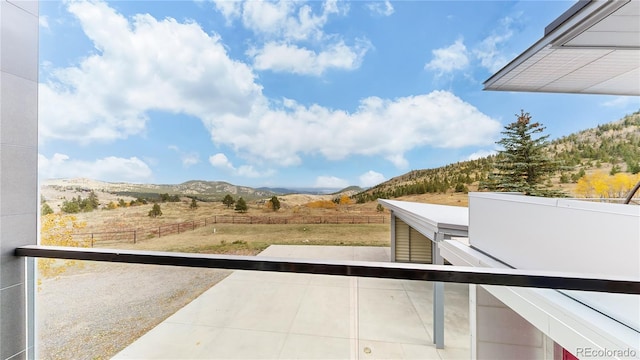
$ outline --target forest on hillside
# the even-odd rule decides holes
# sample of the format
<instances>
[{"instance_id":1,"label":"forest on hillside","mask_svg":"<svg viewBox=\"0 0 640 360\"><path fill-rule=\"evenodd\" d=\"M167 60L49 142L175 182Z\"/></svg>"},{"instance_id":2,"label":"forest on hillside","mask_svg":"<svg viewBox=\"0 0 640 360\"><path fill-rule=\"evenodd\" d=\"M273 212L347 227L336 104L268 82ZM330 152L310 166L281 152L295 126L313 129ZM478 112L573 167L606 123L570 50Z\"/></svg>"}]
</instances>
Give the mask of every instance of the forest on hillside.
<instances>
[{"instance_id":1,"label":"forest on hillside","mask_svg":"<svg viewBox=\"0 0 640 360\"><path fill-rule=\"evenodd\" d=\"M559 164L559 170L553 177L546 179L548 187L565 188L564 184L574 184L572 196L591 197L621 197L625 191L640 179L640 110L612 123L605 124L548 142L545 148L548 156ZM459 162L434 169L414 170L368 189L353 196L358 203L363 203L381 198L394 198L409 195L433 193L460 192L476 191L480 189L480 184L487 179L494 170L494 165L501 155L492 155L481 159Z\"/></svg>"}]
</instances>

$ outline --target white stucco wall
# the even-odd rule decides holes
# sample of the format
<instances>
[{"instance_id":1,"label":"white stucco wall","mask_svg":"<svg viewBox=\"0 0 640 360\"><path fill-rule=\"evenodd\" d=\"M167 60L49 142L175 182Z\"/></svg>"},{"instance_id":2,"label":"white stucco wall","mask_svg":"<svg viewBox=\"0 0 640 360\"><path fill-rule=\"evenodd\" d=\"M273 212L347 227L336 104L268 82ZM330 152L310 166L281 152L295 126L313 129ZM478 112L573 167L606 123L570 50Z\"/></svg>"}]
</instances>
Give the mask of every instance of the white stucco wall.
<instances>
[{"instance_id":1,"label":"white stucco wall","mask_svg":"<svg viewBox=\"0 0 640 360\"><path fill-rule=\"evenodd\" d=\"M25 259L13 256L13 250L19 246L37 243L37 150L38 38L38 1L0 0L0 359L18 359L33 356L32 352L26 352L33 343L28 343L26 335L27 301L26 292L34 290L25 277Z\"/></svg>"},{"instance_id":2,"label":"white stucco wall","mask_svg":"<svg viewBox=\"0 0 640 360\"><path fill-rule=\"evenodd\" d=\"M469 201L469 236L471 246L515 268L622 277L633 279L640 279L640 206L580 201L576 200L541 198L518 195L489 193L471 193ZM564 292L640 332L640 296L578 292Z\"/></svg>"}]
</instances>

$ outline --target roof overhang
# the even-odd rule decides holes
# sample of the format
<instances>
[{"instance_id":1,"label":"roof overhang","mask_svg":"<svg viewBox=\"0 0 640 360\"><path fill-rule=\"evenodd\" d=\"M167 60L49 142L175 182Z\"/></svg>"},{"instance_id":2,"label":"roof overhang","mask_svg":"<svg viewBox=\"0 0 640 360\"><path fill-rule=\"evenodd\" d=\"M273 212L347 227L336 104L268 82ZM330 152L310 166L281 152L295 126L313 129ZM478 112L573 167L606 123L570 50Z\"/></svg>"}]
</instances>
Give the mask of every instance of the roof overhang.
<instances>
[{"instance_id":1,"label":"roof overhang","mask_svg":"<svg viewBox=\"0 0 640 360\"><path fill-rule=\"evenodd\" d=\"M589 0L579 2L545 28L545 36L484 82L485 90L539 92L629 95L640 95L640 1L622 0Z\"/></svg>"},{"instance_id":2,"label":"roof overhang","mask_svg":"<svg viewBox=\"0 0 640 360\"><path fill-rule=\"evenodd\" d=\"M378 199L378 202L391 211L398 217L410 226L433 241L436 241L434 234L439 233L447 237L464 237L468 236L469 219L469 211L467 207L462 207L411 202L392 200Z\"/></svg>"}]
</instances>

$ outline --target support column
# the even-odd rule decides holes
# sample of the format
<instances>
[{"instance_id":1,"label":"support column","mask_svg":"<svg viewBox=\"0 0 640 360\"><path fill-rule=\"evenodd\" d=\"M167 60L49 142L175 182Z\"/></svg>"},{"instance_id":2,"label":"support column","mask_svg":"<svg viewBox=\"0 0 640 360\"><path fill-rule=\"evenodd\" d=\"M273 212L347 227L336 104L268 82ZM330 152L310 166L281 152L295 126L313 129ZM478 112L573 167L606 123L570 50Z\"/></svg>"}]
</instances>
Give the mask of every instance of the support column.
<instances>
[{"instance_id":1,"label":"support column","mask_svg":"<svg viewBox=\"0 0 640 360\"><path fill-rule=\"evenodd\" d=\"M390 214L391 212L390 223L390 261L395 263L396 259L396 218L394 213L391 209Z\"/></svg>"},{"instance_id":2,"label":"support column","mask_svg":"<svg viewBox=\"0 0 640 360\"><path fill-rule=\"evenodd\" d=\"M440 282L433 282L433 340L437 349L444 349L444 344L444 283ZM444 239L444 234L438 233L434 233L433 237L434 241L432 248L432 257L434 265L443 265L444 262L439 250L438 243Z\"/></svg>"}]
</instances>

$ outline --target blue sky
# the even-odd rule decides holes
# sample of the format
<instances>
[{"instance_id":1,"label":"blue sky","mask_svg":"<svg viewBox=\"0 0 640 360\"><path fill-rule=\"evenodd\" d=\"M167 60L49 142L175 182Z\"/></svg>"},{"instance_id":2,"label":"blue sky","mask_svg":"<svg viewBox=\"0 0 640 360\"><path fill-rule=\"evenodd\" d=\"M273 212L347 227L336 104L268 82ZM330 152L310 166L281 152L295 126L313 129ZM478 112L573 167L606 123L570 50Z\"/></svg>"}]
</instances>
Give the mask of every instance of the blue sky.
<instances>
[{"instance_id":1,"label":"blue sky","mask_svg":"<svg viewBox=\"0 0 640 360\"><path fill-rule=\"evenodd\" d=\"M541 37L546 26L572 5L574 1L450 1L352 2L318 1L307 2L215 1L191 1L40 2L39 169L41 178L89 177L97 180L171 184L192 180L219 180L247 186L328 187L371 186L411 170L436 167L494 152L503 126L511 122L522 108L545 125L552 139L619 118L640 108L639 97L497 92L482 91L482 82Z\"/></svg>"}]
</instances>

